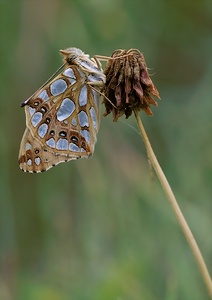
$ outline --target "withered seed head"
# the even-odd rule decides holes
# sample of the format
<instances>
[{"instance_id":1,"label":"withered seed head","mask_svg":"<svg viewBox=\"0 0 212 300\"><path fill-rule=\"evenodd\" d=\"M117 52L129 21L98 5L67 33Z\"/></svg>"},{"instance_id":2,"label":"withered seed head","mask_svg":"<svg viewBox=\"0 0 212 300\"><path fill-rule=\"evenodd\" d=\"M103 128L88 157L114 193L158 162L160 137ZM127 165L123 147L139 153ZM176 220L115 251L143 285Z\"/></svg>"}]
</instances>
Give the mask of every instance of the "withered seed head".
<instances>
[{"instance_id":1,"label":"withered seed head","mask_svg":"<svg viewBox=\"0 0 212 300\"><path fill-rule=\"evenodd\" d=\"M106 76L106 81L104 89L104 93L107 98L104 98L103 102L106 109L104 115L105 116L112 112L114 121L117 121L119 117L125 114L127 119L131 115L133 110L144 110L147 115L153 115L153 114L150 108L150 104L157 106L157 102L150 96L153 95L160 99L159 93L149 76L143 54L138 49L132 49L128 50L118 50L114 51L111 57L108 61L105 68L104 73Z\"/></svg>"}]
</instances>

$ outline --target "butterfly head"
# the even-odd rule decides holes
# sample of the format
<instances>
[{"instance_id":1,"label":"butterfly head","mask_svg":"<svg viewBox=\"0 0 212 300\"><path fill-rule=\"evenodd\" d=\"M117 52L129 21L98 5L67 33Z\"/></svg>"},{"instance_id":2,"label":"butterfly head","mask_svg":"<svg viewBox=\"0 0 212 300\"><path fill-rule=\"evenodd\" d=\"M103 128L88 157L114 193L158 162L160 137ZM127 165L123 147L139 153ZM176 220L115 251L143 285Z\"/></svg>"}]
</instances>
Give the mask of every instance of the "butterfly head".
<instances>
[{"instance_id":1,"label":"butterfly head","mask_svg":"<svg viewBox=\"0 0 212 300\"><path fill-rule=\"evenodd\" d=\"M77 58L81 57L85 57L89 59L89 55L84 53L83 51L78 48L72 47L71 48L63 49L65 50L60 50L60 52L64 57L64 62L68 62L70 64L74 64L74 62L75 62Z\"/></svg>"},{"instance_id":2,"label":"butterfly head","mask_svg":"<svg viewBox=\"0 0 212 300\"><path fill-rule=\"evenodd\" d=\"M89 74L92 73L104 78L102 68L100 62L96 59L92 58L91 59L89 55L84 53L84 52L77 48L66 48L68 49L60 50L60 53L64 56L63 59L64 63L70 65L76 65L84 72ZM105 81L104 79L103 82Z\"/></svg>"}]
</instances>

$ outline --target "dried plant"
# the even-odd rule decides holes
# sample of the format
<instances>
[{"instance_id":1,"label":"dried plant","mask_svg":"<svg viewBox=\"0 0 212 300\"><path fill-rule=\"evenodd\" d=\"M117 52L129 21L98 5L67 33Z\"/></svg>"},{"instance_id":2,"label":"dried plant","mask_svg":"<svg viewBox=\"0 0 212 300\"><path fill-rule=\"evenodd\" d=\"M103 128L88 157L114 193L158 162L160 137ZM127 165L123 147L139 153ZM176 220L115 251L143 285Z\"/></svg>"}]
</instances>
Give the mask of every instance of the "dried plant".
<instances>
[{"instance_id":1,"label":"dried plant","mask_svg":"<svg viewBox=\"0 0 212 300\"><path fill-rule=\"evenodd\" d=\"M157 102L152 97L152 95L160 99L159 93L149 76L143 54L138 49L132 49L128 51L124 50L116 50L108 60L104 72L106 79L104 90L105 98L103 101L106 109L104 115L106 116L112 111L114 121L117 121L119 117L125 114L127 119L134 111L134 113L140 132L145 144L149 160L151 163L165 192L171 206L174 212L184 234L193 253L209 293L212 299L212 282L206 265L195 239L185 219L167 179L155 155L138 112L142 110L148 115L153 115L150 106L151 104L157 106Z\"/></svg>"},{"instance_id":2,"label":"dried plant","mask_svg":"<svg viewBox=\"0 0 212 300\"><path fill-rule=\"evenodd\" d=\"M145 60L143 55L138 49L130 49L129 51L123 50L118 50L114 51L111 57L108 61L105 68L104 73L106 77L106 80L104 93L106 97L110 99L110 103L106 98L103 101L106 109L104 115L105 116L112 112L114 121L118 120L119 117L125 114L127 119L132 114L133 110L138 110L142 109L148 115L153 115L150 105L157 106L157 102L152 98L152 95L160 99L159 93L149 76Z\"/></svg>"}]
</instances>

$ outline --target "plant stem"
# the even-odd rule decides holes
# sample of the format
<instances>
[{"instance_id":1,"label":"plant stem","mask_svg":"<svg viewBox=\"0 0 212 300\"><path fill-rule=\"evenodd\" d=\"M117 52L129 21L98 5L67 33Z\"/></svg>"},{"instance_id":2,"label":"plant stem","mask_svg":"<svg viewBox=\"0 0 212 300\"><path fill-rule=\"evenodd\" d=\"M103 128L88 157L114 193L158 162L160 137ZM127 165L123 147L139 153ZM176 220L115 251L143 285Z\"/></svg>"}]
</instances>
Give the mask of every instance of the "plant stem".
<instances>
[{"instance_id":1,"label":"plant stem","mask_svg":"<svg viewBox=\"0 0 212 300\"><path fill-rule=\"evenodd\" d=\"M194 237L181 211L178 204L176 199L168 182L160 166L152 148L149 140L137 110L134 111L136 120L138 124L139 129L143 138L149 159L155 171L162 186L172 208L175 214L183 232L192 251L205 283L212 300L212 282L208 270L201 253Z\"/></svg>"}]
</instances>

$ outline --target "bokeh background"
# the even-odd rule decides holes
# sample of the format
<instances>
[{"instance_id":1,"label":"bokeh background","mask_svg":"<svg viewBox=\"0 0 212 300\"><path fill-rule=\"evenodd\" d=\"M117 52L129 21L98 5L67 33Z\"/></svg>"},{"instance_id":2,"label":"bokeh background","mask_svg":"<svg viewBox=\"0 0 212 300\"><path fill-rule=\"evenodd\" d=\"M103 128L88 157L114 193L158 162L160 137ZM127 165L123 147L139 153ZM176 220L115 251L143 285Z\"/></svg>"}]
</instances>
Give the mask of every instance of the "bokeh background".
<instances>
[{"instance_id":1,"label":"bokeh background","mask_svg":"<svg viewBox=\"0 0 212 300\"><path fill-rule=\"evenodd\" d=\"M25 126L24 110L19 105L47 80L61 64L59 49L75 46L90 54L110 55L115 49L139 48L144 54L153 79L161 95L158 108L153 107L154 117L141 115L153 147L198 243L211 273L212 269L212 121L212 0L101 0L0 0L0 195L0 300L63 300L67 299L118 300L156 299L175 300L190 299L194 300L209 299L206 289L192 254L155 175L149 168L145 148L139 135L134 117L127 120L123 117L115 124L110 116L101 119L101 125L93 158L61 164L43 174L28 174L20 171L17 160L20 142ZM101 106L101 116L104 110Z\"/></svg>"}]
</instances>

